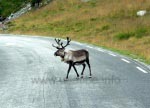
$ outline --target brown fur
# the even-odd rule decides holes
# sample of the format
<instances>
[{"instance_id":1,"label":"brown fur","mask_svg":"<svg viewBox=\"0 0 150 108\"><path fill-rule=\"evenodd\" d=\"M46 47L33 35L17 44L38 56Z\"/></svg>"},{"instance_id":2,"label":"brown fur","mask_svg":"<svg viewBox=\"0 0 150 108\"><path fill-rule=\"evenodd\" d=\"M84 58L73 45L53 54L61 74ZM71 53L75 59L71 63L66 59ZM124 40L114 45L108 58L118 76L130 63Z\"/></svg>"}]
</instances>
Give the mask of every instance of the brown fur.
<instances>
[{"instance_id":1,"label":"brown fur","mask_svg":"<svg viewBox=\"0 0 150 108\"><path fill-rule=\"evenodd\" d=\"M68 77L71 67L73 67L77 75L78 78L79 76L79 75L76 69L75 65L83 65L83 69L81 75L82 79L83 77L83 73L86 66L85 62L86 63L87 63L88 66L90 71L90 79L92 75L91 73L91 69L89 61L89 52L84 49L79 50L75 50L74 52L74 50L70 50L66 52L65 49L66 46L68 46L71 40L71 38L70 40L67 36L67 43L64 47L63 44L60 39L55 39L56 43L60 46L61 46L61 48L53 45L53 47L57 48L58 49L54 54L55 56L59 56L61 57L61 61L65 62L65 63L69 64L69 66L67 74L66 79L68 79Z\"/></svg>"}]
</instances>

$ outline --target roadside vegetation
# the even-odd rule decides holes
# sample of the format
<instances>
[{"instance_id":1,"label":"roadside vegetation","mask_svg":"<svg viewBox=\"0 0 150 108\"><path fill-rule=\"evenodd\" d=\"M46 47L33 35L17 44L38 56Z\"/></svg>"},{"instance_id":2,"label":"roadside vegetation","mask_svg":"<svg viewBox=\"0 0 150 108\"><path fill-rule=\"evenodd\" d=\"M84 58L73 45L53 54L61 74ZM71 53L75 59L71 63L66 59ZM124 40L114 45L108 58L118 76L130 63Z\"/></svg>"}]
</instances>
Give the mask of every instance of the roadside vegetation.
<instances>
[{"instance_id":1,"label":"roadside vegetation","mask_svg":"<svg viewBox=\"0 0 150 108\"><path fill-rule=\"evenodd\" d=\"M6 17L12 13L18 10L28 1L30 0L9 0L11 1L5 0L0 0L0 16Z\"/></svg>"},{"instance_id":2,"label":"roadside vegetation","mask_svg":"<svg viewBox=\"0 0 150 108\"><path fill-rule=\"evenodd\" d=\"M30 2L33 8L37 2L38 6L39 4L39 3L47 1L45 0L8 0L10 1L6 0L0 0L0 16L4 17L4 18L8 17L11 13L13 13L17 11L25 5L25 4Z\"/></svg>"},{"instance_id":3,"label":"roadside vegetation","mask_svg":"<svg viewBox=\"0 0 150 108\"><path fill-rule=\"evenodd\" d=\"M30 34L34 35L53 36L65 38L66 36L70 36L73 39L82 42L90 43L95 45L100 46L114 50L124 54L128 55L145 62L150 64L150 14L144 15L146 16L140 17L136 16L136 12L140 10L146 10L150 11L150 4L149 0L93 0L86 2L80 2L84 0L53 0L50 4L37 10L33 10L19 18L8 24L9 28L8 32L18 34Z\"/></svg>"}]
</instances>

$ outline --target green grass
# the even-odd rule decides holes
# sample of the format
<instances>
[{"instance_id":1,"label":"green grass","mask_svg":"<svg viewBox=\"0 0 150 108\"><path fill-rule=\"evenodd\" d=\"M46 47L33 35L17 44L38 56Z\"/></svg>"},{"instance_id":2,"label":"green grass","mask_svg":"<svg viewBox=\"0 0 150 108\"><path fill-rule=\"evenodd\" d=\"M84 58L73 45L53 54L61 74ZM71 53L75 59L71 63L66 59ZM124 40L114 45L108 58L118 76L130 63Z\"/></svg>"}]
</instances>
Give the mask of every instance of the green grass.
<instances>
[{"instance_id":1,"label":"green grass","mask_svg":"<svg viewBox=\"0 0 150 108\"><path fill-rule=\"evenodd\" d=\"M126 40L130 38L131 37L141 38L145 36L148 36L149 35L148 30L147 28L143 27L138 27L138 28L131 32L119 33L115 35L115 38L119 40Z\"/></svg>"}]
</instances>

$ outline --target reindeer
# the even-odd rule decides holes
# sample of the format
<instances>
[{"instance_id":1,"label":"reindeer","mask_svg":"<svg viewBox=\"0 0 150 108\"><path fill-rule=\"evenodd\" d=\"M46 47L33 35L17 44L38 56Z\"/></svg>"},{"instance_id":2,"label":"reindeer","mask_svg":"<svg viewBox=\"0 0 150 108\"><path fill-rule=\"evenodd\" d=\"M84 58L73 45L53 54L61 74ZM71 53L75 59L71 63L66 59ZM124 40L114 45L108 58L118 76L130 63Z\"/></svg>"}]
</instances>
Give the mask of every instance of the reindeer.
<instances>
[{"instance_id":1,"label":"reindeer","mask_svg":"<svg viewBox=\"0 0 150 108\"><path fill-rule=\"evenodd\" d=\"M56 48L57 49L58 49L54 54L54 56L60 56L61 60L66 63L70 65L69 66L67 73L66 80L68 79L68 76L71 69L71 67L73 67L76 73L78 79L79 77L79 75L75 66L76 65L82 65L83 67L81 74L81 78L83 78L83 75L86 65L87 64L89 68L90 74L89 78L92 78L91 69L91 67L89 61L89 53L88 51L84 49L78 50L72 51L74 50L65 51L65 48L69 45L70 45L71 40L68 36L67 38L67 42L66 45L63 45L63 42L61 42L61 39L56 39L55 37L55 40L58 45L59 46L56 46L52 44L52 46Z\"/></svg>"}]
</instances>

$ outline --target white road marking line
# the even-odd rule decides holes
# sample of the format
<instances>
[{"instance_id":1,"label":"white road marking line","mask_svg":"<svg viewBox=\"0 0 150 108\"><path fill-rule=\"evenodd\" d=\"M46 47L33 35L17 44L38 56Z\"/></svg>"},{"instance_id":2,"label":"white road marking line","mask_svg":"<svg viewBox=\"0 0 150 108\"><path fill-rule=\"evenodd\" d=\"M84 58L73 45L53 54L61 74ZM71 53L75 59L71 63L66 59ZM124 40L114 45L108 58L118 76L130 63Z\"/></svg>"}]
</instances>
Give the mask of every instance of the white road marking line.
<instances>
[{"instance_id":1,"label":"white road marking line","mask_svg":"<svg viewBox=\"0 0 150 108\"><path fill-rule=\"evenodd\" d=\"M87 47L92 49L94 47L88 46Z\"/></svg>"},{"instance_id":2,"label":"white road marking line","mask_svg":"<svg viewBox=\"0 0 150 108\"><path fill-rule=\"evenodd\" d=\"M97 48L95 49L101 52L103 52L105 51L99 48Z\"/></svg>"},{"instance_id":3,"label":"white road marking line","mask_svg":"<svg viewBox=\"0 0 150 108\"><path fill-rule=\"evenodd\" d=\"M11 43L5 43L4 46L9 47L10 46L23 47L21 44Z\"/></svg>"},{"instance_id":4,"label":"white road marking line","mask_svg":"<svg viewBox=\"0 0 150 108\"><path fill-rule=\"evenodd\" d=\"M118 56L112 53L107 53L110 55L116 57L114 56Z\"/></svg>"},{"instance_id":5,"label":"white road marking line","mask_svg":"<svg viewBox=\"0 0 150 108\"><path fill-rule=\"evenodd\" d=\"M122 58L121 60L127 63L129 63L131 62L127 60Z\"/></svg>"},{"instance_id":6,"label":"white road marking line","mask_svg":"<svg viewBox=\"0 0 150 108\"><path fill-rule=\"evenodd\" d=\"M10 46L17 45L15 43L6 43L5 46Z\"/></svg>"},{"instance_id":7,"label":"white road marking line","mask_svg":"<svg viewBox=\"0 0 150 108\"><path fill-rule=\"evenodd\" d=\"M98 51L102 52L106 52L104 51L99 49Z\"/></svg>"},{"instance_id":8,"label":"white road marking line","mask_svg":"<svg viewBox=\"0 0 150 108\"><path fill-rule=\"evenodd\" d=\"M139 67L136 67L136 68L144 73L149 73L143 69Z\"/></svg>"},{"instance_id":9,"label":"white road marking line","mask_svg":"<svg viewBox=\"0 0 150 108\"><path fill-rule=\"evenodd\" d=\"M77 42L76 43L76 44L81 45L83 45L81 43Z\"/></svg>"}]
</instances>

